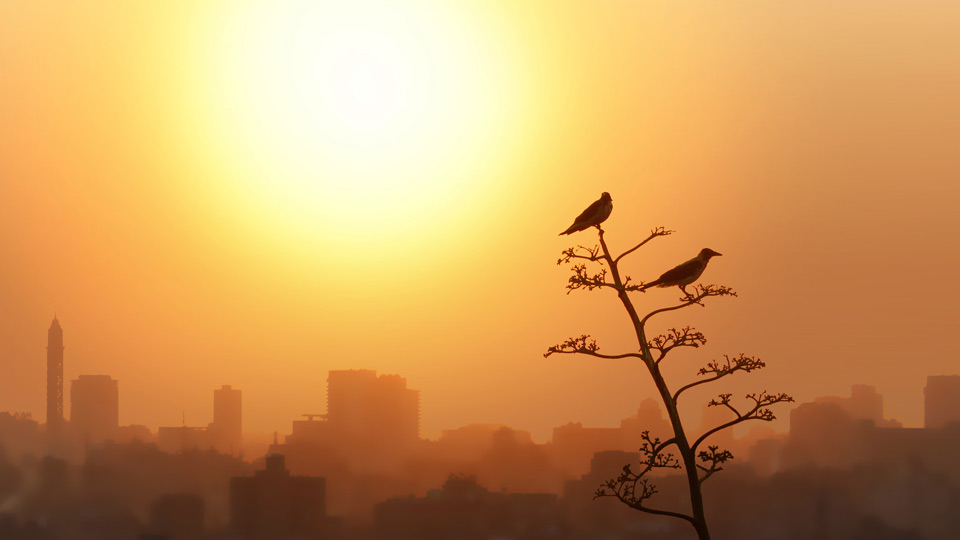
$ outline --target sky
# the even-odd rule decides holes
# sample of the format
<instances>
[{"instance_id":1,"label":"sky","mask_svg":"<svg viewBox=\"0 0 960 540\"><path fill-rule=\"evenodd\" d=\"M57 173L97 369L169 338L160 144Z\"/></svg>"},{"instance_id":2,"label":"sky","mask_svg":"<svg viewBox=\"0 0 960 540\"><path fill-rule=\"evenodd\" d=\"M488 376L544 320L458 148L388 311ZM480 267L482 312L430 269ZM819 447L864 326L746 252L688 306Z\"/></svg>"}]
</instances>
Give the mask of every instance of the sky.
<instances>
[{"instance_id":1,"label":"sky","mask_svg":"<svg viewBox=\"0 0 960 540\"><path fill-rule=\"evenodd\" d=\"M624 273L648 281L707 246L724 254L711 262L702 281L726 285L740 293L653 320L651 332L691 324L707 334L708 346L670 356L665 371L674 387L693 379L699 366L724 354L752 353L769 367L691 392L682 409L695 425L702 405L718 392L784 391L803 403L821 395L848 395L852 384L872 384L884 395L886 416L920 427L926 376L959 373L960 293L953 284L960 258L960 34L960 5L948 2L516 2L99 2L52 3L7 0L0 6L0 408L44 418L45 333L55 313L64 328L66 381L83 374L109 374L120 382L120 424L205 425L212 420L212 390L225 383L244 390L244 431L287 433L302 413L324 413L327 370L363 368L402 375L421 394L423 436L471 423L504 423L547 441L553 427L573 421L596 427L617 425L654 391L642 364L569 356L542 358L546 348L572 335L592 334L608 354L636 349L626 314L611 291L564 294L569 269L555 262L565 247L596 244L595 230L557 237L587 205L607 190L615 207L604 227L611 249L625 251L658 225L676 231L624 259ZM649 311L677 301L676 288L636 293L637 309Z\"/></svg>"}]
</instances>

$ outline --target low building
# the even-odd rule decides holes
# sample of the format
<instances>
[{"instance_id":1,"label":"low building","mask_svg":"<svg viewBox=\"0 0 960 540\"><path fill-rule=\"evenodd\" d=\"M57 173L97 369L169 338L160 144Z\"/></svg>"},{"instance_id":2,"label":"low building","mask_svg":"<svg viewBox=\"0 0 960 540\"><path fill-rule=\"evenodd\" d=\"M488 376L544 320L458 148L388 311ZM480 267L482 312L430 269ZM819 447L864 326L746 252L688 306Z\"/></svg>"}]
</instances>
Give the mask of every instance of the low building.
<instances>
[{"instance_id":1,"label":"low building","mask_svg":"<svg viewBox=\"0 0 960 540\"><path fill-rule=\"evenodd\" d=\"M175 453L193 450L205 450L213 448L213 444L206 428L200 427L181 426L177 427L158 427L158 448L164 452Z\"/></svg>"},{"instance_id":2,"label":"low building","mask_svg":"<svg viewBox=\"0 0 960 540\"><path fill-rule=\"evenodd\" d=\"M153 534L165 536L169 538L194 538L204 533L205 502L201 496L191 493L174 493L162 495L150 505L150 528Z\"/></svg>"},{"instance_id":3,"label":"low building","mask_svg":"<svg viewBox=\"0 0 960 540\"><path fill-rule=\"evenodd\" d=\"M456 538L466 540L476 540L492 538L541 538L562 537L565 521L556 495L536 493L509 493L491 492L478 484L474 476L451 475L441 489L430 490L425 498L408 497L390 499L376 505L374 511L376 537L385 540L411 540Z\"/></svg>"},{"instance_id":4,"label":"low building","mask_svg":"<svg viewBox=\"0 0 960 540\"><path fill-rule=\"evenodd\" d=\"M307 538L319 538L323 533L326 522L326 478L299 476L292 476L285 467L284 455L274 454L266 457L266 470L257 471L253 477L233 477L230 481L230 527L245 538L283 538L293 536Z\"/></svg>"}]
</instances>

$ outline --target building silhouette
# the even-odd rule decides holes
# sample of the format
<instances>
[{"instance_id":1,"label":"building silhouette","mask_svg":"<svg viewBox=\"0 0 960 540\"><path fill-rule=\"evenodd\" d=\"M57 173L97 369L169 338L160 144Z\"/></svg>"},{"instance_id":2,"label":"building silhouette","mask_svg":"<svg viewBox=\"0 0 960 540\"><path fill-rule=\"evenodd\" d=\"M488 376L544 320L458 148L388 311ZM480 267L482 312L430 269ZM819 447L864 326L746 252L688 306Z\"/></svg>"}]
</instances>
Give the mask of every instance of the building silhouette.
<instances>
[{"instance_id":1,"label":"building silhouette","mask_svg":"<svg viewBox=\"0 0 960 540\"><path fill-rule=\"evenodd\" d=\"M478 483L476 477L451 474L441 488L429 490L426 497L416 498L412 497L394 498L376 504L374 508L374 525L376 538L395 540L447 539L480 540L494 538L522 538L526 539L565 538L563 527L564 519L556 493L512 493L492 492Z\"/></svg>"},{"instance_id":2,"label":"building silhouette","mask_svg":"<svg viewBox=\"0 0 960 540\"><path fill-rule=\"evenodd\" d=\"M420 391L406 388L406 379L398 375L377 375L375 370L332 370L328 372L327 414L306 414L307 420L294 422L292 435L286 439L286 443L327 448L342 456L355 465L371 466L387 471L391 470L410 455L420 441ZM291 462L297 470L301 461L296 455L291 455ZM290 453L291 449L275 446L272 451Z\"/></svg>"},{"instance_id":3,"label":"building silhouette","mask_svg":"<svg viewBox=\"0 0 960 540\"><path fill-rule=\"evenodd\" d=\"M304 414L307 420L293 421L293 433L285 439L285 445L274 445L271 451L288 455L292 467L297 471L303 465L301 451L316 454L316 449L321 448L344 459L352 465L382 472L392 471L415 451L420 440L420 391L406 388L406 379L398 375L377 375L375 370L332 370L328 372L327 414Z\"/></svg>"},{"instance_id":4,"label":"building silhouette","mask_svg":"<svg viewBox=\"0 0 960 540\"><path fill-rule=\"evenodd\" d=\"M320 536L326 523L326 480L320 477L292 476L285 466L284 455L273 454L266 457L266 470L255 471L254 477L234 477L230 479L230 524L232 529L246 538L316 538Z\"/></svg>"},{"instance_id":5,"label":"building silhouette","mask_svg":"<svg viewBox=\"0 0 960 540\"><path fill-rule=\"evenodd\" d=\"M234 389L229 385L224 385L219 389L214 389L214 415L213 422L209 425L209 429L213 445L219 452L237 456L241 452L242 436L242 390Z\"/></svg>"},{"instance_id":6,"label":"building silhouette","mask_svg":"<svg viewBox=\"0 0 960 540\"><path fill-rule=\"evenodd\" d=\"M163 494L150 505L150 529L157 537L174 538L194 538L200 536L204 531L205 503L203 497L194 493L174 493L170 494Z\"/></svg>"},{"instance_id":7,"label":"building silhouette","mask_svg":"<svg viewBox=\"0 0 960 540\"><path fill-rule=\"evenodd\" d=\"M176 453L197 449L202 450L213 449L221 453L241 457L242 417L242 394L240 390L234 389L229 385L224 385L219 389L214 389L214 420L205 427L187 426L185 420L183 425L174 427L159 426L157 434L157 445L163 452Z\"/></svg>"},{"instance_id":8,"label":"building silhouette","mask_svg":"<svg viewBox=\"0 0 960 540\"><path fill-rule=\"evenodd\" d=\"M214 447L210 438L208 429L203 427L195 427L183 425L174 427L159 427L157 435L157 444L159 449L165 452L171 453L175 453L198 449L205 450Z\"/></svg>"},{"instance_id":9,"label":"building silhouette","mask_svg":"<svg viewBox=\"0 0 960 540\"><path fill-rule=\"evenodd\" d=\"M156 442L156 437L146 425L126 425L118 428L113 438L114 442L121 443L130 443L134 441L147 442Z\"/></svg>"},{"instance_id":10,"label":"building silhouette","mask_svg":"<svg viewBox=\"0 0 960 540\"><path fill-rule=\"evenodd\" d=\"M4 411L0 413L0 461L0 465L11 456L18 456L39 451L41 447L42 437L39 423L31 418L31 413L12 413Z\"/></svg>"},{"instance_id":11,"label":"building silhouette","mask_svg":"<svg viewBox=\"0 0 960 540\"><path fill-rule=\"evenodd\" d=\"M57 433L61 430L64 419L63 408L63 332L58 320L55 316L48 330L47 357L47 382L46 386L47 396L46 427L49 432Z\"/></svg>"},{"instance_id":12,"label":"building silhouette","mask_svg":"<svg viewBox=\"0 0 960 540\"><path fill-rule=\"evenodd\" d=\"M331 370L328 374L327 409L326 417L333 437L348 442L381 446L385 444L406 446L418 441L420 433L420 391L406 388L406 379L398 375L377 375L375 370Z\"/></svg>"},{"instance_id":13,"label":"building silhouette","mask_svg":"<svg viewBox=\"0 0 960 540\"><path fill-rule=\"evenodd\" d=\"M837 405L855 420L868 420L880 427L901 427L898 421L885 419L883 415L883 396L876 391L875 386L860 384L856 384L851 387L851 397L823 396L815 398L814 403L828 403Z\"/></svg>"},{"instance_id":14,"label":"building silhouette","mask_svg":"<svg viewBox=\"0 0 960 540\"><path fill-rule=\"evenodd\" d=\"M326 414L302 414L308 420L294 420L292 423L292 429L291 434L285 437L285 444L307 444L328 442L329 434L329 426L326 420Z\"/></svg>"},{"instance_id":15,"label":"building silhouette","mask_svg":"<svg viewBox=\"0 0 960 540\"><path fill-rule=\"evenodd\" d=\"M952 422L960 422L960 375L939 376L928 376L926 386L924 390L924 427L929 428L941 428Z\"/></svg>"},{"instance_id":16,"label":"building silhouette","mask_svg":"<svg viewBox=\"0 0 960 540\"><path fill-rule=\"evenodd\" d=\"M585 427L579 422L571 422L553 429L549 452L555 462L570 475L577 476L584 474L589 470L595 452L614 450L634 451L643 444L642 433L648 430L652 436L662 437L665 441L673 433L669 420L664 417L658 403L650 397L641 402L636 414L621 420L619 428Z\"/></svg>"},{"instance_id":17,"label":"building silhouette","mask_svg":"<svg viewBox=\"0 0 960 540\"><path fill-rule=\"evenodd\" d=\"M114 438L118 429L118 382L107 375L81 375L71 382L71 429L88 442L95 443Z\"/></svg>"},{"instance_id":18,"label":"building silhouette","mask_svg":"<svg viewBox=\"0 0 960 540\"><path fill-rule=\"evenodd\" d=\"M436 445L447 459L454 458L480 460L485 453L489 451L498 432L504 429L509 430L512 436L520 444L533 444L532 436L529 431L513 430L502 424L471 424L454 429L443 429Z\"/></svg>"},{"instance_id":19,"label":"building silhouette","mask_svg":"<svg viewBox=\"0 0 960 540\"><path fill-rule=\"evenodd\" d=\"M640 453L617 450L608 450L595 453L591 458L587 472L565 482L562 497L562 510L571 523L584 530L575 538L625 538L621 535L617 536L616 531L630 530L635 532L633 538L663 538L663 536L648 534L653 531L643 529L651 521L640 516L638 512L614 500L598 500L594 498L597 489L609 480L621 475L625 464L638 464L642 457ZM664 482L659 479L656 482L661 489Z\"/></svg>"}]
</instances>

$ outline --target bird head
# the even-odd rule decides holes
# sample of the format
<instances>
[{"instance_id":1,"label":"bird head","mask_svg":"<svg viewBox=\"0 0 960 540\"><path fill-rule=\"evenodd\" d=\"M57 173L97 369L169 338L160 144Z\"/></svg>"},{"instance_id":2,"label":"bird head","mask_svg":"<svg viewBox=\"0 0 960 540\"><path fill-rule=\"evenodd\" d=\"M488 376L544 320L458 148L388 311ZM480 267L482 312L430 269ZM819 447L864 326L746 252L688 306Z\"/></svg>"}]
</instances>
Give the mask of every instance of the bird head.
<instances>
[{"instance_id":1,"label":"bird head","mask_svg":"<svg viewBox=\"0 0 960 540\"><path fill-rule=\"evenodd\" d=\"M712 257L717 256L721 256L722 254L718 252L712 250L708 248L704 248L699 252L698 257L703 259L708 260Z\"/></svg>"},{"instance_id":2,"label":"bird head","mask_svg":"<svg viewBox=\"0 0 960 540\"><path fill-rule=\"evenodd\" d=\"M603 192L600 198L601 201L606 202L610 202L613 200L608 192Z\"/></svg>"}]
</instances>

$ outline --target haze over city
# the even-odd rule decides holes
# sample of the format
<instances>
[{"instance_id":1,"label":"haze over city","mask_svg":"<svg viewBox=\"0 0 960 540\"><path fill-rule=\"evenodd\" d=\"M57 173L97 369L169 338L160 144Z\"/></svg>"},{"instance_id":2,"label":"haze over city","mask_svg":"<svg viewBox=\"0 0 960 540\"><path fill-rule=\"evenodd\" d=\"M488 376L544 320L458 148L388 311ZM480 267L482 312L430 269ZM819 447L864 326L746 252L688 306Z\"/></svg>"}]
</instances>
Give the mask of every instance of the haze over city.
<instances>
[{"instance_id":1,"label":"haze over city","mask_svg":"<svg viewBox=\"0 0 960 540\"><path fill-rule=\"evenodd\" d=\"M476 419L527 427L542 441L550 426L571 418L610 426L651 388L630 361L543 360L543 348L578 330L592 331L612 348L631 338L610 295L562 295L567 270L552 263L571 242L555 233L601 191L612 192L617 209L606 225L613 243L624 247L656 225L679 231L631 263L630 274L647 280L708 244L726 254L710 271L710 281L735 287L741 297L683 317L711 337L697 357L747 351L772 362L763 381L802 397L839 392L857 382L874 384L886 394L891 415L920 426L918 400L926 373L952 373L958 346L943 338L959 321L957 294L948 284L959 251L955 146L960 116L955 6L929 2L901 9L810 5L652 5L487 3L432 9L418 3L361 7L201 7L189 3L56 6L14 2L3 5L0 102L4 136L0 151L3 310L0 349L7 372L0 382L0 407L40 412L44 332L54 312L69 323L67 376L106 372L123 381L123 421L170 425L182 416L209 421L205 391L228 380L248 393L247 430L270 433L301 412L318 410L326 370L357 366L403 374L424 392L424 434ZM456 140L388 109L381 120L401 135L355 133L306 101L319 83L297 77L322 35L306 18L358 25L331 38L376 66L409 49L414 58L400 59L423 92L456 89L436 123L457 133ZM651 304L673 299L674 294L655 290L640 301ZM425 99L400 93L395 107Z\"/></svg>"},{"instance_id":2,"label":"haze over city","mask_svg":"<svg viewBox=\"0 0 960 540\"><path fill-rule=\"evenodd\" d=\"M443 434L471 425L508 426L524 444L551 445L561 425L616 429L658 391L642 361L543 354L569 337L589 334L610 354L637 350L635 332L613 290L567 292L572 263L556 264L565 248L597 245L597 228L558 236L590 203L609 192L614 209L601 225L612 252L623 253L660 226L672 231L621 261L621 273L647 283L708 247L719 252L698 282L729 287L739 294L660 316L650 323L652 334L691 324L707 336L705 346L677 352L663 371L669 381L689 380L707 361L743 353L763 359L766 369L693 390L679 413L699 426L705 403L719 392L785 392L797 402L780 404L765 436L784 441L794 407L870 387L883 404L864 417L880 428L925 429L924 392L930 377L959 375L960 292L952 284L960 258L960 99L960 5L935 1L900 2L471 2L387 1L258 3L130 2L107 0L95 3L0 2L0 410L47 420L48 331L55 316L63 331L63 404L71 403L71 381L97 374L117 381L117 426L145 426L155 443L159 427L213 425L212 391L229 387L243 391L242 433L256 453L281 445L304 415L327 414L328 374L357 369L400 378L419 393L417 440L441 441ZM334 475L329 504L336 511L366 513L375 500L336 501L337 474L291 452L286 463L296 474ZM682 292L673 286L630 293L642 313L676 303ZM524 486L559 493L564 481L589 472L583 459L549 480L532 480ZM249 455L223 478L267 468L262 455ZM418 496L449 471L432 470L416 486ZM761 436L737 425L744 453Z\"/></svg>"}]
</instances>

